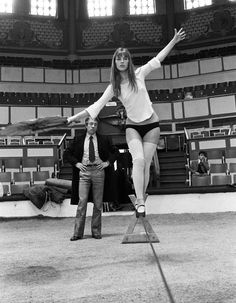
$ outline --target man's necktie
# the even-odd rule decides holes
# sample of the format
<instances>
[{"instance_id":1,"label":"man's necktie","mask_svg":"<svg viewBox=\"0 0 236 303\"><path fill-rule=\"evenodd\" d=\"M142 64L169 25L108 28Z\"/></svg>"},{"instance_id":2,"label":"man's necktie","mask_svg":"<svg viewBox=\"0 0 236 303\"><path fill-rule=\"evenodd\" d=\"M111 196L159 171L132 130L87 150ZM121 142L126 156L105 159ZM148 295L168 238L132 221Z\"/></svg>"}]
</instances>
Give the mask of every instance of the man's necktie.
<instances>
[{"instance_id":1,"label":"man's necktie","mask_svg":"<svg viewBox=\"0 0 236 303\"><path fill-rule=\"evenodd\" d=\"M93 140L93 136L90 136L89 141L90 139L89 144L89 158L90 162L94 162L95 160L95 153Z\"/></svg>"}]
</instances>

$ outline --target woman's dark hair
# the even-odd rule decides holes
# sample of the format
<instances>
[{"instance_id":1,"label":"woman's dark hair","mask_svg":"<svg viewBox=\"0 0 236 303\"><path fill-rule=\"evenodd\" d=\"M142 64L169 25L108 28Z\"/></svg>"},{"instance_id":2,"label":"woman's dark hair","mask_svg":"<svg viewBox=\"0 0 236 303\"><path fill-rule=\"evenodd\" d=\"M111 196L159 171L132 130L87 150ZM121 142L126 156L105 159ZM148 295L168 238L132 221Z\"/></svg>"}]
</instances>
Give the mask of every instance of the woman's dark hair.
<instances>
[{"instance_id":1,"label":"woman's dark hair","mask_svg":"<svg viewBox=\"0 0 236 303\"><path fill-rule=\"evenodd\" d=\"M115 59L116 61L116 58L119 53L123 53L128 57L129 61L128 68L127 73L128 71L128 77L129 83L131 86L133 90L137 90L136 76L135 75L134 66L132 60L131 55L127 48L118 48L115 52L112 59L111 71L110 78L110 84L111 82L113 88L114 96L118 97L120 95L121 91L121 80L120 71L117 69Z\"/></svg>"}]
</instances>

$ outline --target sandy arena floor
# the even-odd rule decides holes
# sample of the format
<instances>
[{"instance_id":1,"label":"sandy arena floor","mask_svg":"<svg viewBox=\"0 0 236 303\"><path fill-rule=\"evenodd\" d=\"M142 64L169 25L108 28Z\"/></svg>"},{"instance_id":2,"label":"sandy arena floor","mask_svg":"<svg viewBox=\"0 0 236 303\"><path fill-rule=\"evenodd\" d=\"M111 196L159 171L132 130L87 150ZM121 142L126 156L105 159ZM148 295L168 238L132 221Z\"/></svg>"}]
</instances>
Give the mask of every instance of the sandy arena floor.
<instances>
[{"instance_id":1,"label":"sandy arena floor","mask_svg":"<svg viewBox=\"0 0 236 303\"><path fill-rule=\"evenodd\" d=\"M107 302L124 303L166 303L170 302L149 244L121 244L122 240L130 221L131 216L112 216L103 218L103 240L92 239L90 235L90 218L87 219L85 239L71 243L69 239L72 234L74 218L57 219L41 218L10 220L0 220L0 273L0 303L7 303L100 303ZM236 303L236 212L223 213L168 215L152 215L148 216L149 221L160 240L160 244L155 243L154 246L160 260L162 268L176 303ZM142 227L137 226L136 233Z\"/></svg>"}]
</instances>

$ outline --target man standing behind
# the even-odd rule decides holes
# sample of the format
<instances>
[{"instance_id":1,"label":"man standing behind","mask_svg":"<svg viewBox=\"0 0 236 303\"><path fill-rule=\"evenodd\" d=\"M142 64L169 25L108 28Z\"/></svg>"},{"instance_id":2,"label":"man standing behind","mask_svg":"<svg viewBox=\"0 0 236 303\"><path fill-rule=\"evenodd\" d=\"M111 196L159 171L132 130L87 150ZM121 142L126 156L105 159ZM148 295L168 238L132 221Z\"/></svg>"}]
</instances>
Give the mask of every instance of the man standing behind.
<instances>
[{"instance_id":1,"label":"man standing behind","mask_svg":"<svg viewBox=\"0 0 236 303\"><path fill-rule=\"evenodd\" d=\"M101 229L102 223L101 221L103 204L104 186L108 188L110 187L106 186L106 181L113 180L107 176L112 173L113 167L111 166L116 159L119 153L117 149L112 145L109 137L97 134L98 121L89 117L85 121L86 130L84 134L75 138L69 147L65 151L63 156L64 160L68 162L73 166L72 185L72 191L71 204L78 204L78 206L75 220L74 233L70 240L75 241L83 238L85 225L87 206L90 195L90 189L92 189L93 201L89 200L94 203L91 224L91 229L92 237L96 239L101 239Z\"/></svg>"}]
</instances>

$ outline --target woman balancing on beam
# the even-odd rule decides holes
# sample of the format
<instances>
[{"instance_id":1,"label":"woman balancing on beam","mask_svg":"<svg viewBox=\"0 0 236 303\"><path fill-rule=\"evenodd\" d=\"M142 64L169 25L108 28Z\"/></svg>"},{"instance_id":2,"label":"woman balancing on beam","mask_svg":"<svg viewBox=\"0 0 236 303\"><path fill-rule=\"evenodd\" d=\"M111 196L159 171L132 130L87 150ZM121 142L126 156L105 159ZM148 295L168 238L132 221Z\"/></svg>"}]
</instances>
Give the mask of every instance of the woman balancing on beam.
<instances>
[{"instance_id":1,"label":"woman balancing on beam","mask_svg":"<svg viewBox=\"0 0 236 303\"><path fill-rule=\"evenodd\" d=\"M151 162L156 149L160 134L159 119L157 115L154 111L145 84L145 77L154 70L161 67L161 63L166 57L177 43L185 38L185 33L182 28L178 32L175 28L175 33L172 39L157 55L144 65L134 70L130 52L125 48L118 48L113 55L111 69L110 83L100 98L93 104L86 109L68 118L68 123L77 122L88 116L95 118L112 97L115 96L121 101L125 108L127 113L126 128L126 140L132 157L133 165L132 175L136 198L135 206L136 210L136 217L145 216L145 194L149 181L149 174Z\"/></svg>"}]
</instances>

